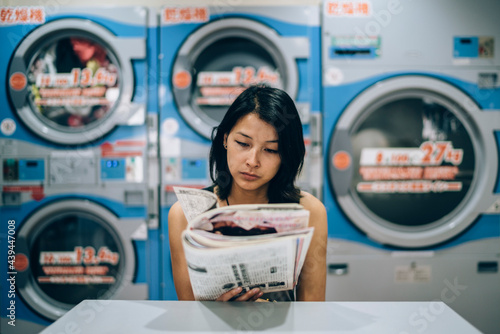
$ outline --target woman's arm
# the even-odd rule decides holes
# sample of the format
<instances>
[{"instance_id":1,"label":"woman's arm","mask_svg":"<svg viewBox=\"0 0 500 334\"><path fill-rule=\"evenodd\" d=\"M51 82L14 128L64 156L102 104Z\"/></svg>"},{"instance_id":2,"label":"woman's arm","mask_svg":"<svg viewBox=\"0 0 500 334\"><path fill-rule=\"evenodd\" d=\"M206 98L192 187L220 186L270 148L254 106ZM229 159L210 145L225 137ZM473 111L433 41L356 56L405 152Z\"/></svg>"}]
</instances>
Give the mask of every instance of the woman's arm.
<instances>
[{"instance_id":1,"label":"woman's arm","mask_svg":"<svg viewBox=\"0 0 500 334\"><path fill-rule=\"evenodd\" d=\"M299 282L297 286L297 301L325 301L326 275L326 263L327 241L328 232L327 229L327 219L326 210L323 204L313 196L305 192L302 192L303 197L301 199L300 204L310 211L309 227L314 227L314 232L302 270L299 278Z\"/></svg>"},{"instance_id":2,"label":"woman's arm","mask_svg":"<svg viewBox=\"0 0 500 334\"><path fill-rule=\"evenodd\" d=\"M178 300L195 300L190 281L181 238L182 231L186 229L187 225L187 221L179 202L176 202L170 209L168 217L168 225L170 249L174 283L177 294Z\"/></svg>"}]
</instances>

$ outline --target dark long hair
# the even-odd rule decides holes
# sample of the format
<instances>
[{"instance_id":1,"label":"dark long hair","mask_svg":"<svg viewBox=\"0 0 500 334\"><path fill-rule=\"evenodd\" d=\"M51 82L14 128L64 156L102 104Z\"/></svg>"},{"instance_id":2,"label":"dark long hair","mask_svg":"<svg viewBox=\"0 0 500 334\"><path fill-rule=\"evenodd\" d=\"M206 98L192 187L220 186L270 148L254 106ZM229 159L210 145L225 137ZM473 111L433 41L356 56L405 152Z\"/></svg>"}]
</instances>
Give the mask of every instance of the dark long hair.
<instances>
[{"instance_id":1,"label":"dark long hair","mask_svg":"<svg viewBox=\"0 0 500 334\"><path fill-rule=\"evenodd\" d=\"M277 173L270 182L268 189L269 203L298 203L300 199L300 189L296 187L294 183L303 166L305 150L302 127L297 109L293 101L284 90L261 85L249 87L238 96L229 108L219 126L212 130L212 144L210 152L210 172L212 180L218 187L218 197L224 201L229 195L232 184L232 178L227 163L227 150L223 147L224 141L224 135L229 133L240 118L250 113L255 113L263 120L274 127L278 135L278 149L281 160L281 164Z\"/></svg>"}]
</instances>

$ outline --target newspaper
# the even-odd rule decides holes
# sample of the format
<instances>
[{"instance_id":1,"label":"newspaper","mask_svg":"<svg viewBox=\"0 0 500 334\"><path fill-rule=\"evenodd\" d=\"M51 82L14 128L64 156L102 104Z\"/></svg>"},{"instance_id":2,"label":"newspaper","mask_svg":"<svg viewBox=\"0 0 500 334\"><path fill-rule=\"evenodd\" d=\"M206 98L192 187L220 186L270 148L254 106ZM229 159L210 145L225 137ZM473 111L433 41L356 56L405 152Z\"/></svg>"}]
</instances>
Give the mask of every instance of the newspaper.
<instances>
[{"instance_id":1,"label":"newspaper","mask_svg":"<svg viewBox=\"0 0 500 334\"><path fill-rule=\"evenodd\" d=\"M255 287L259 287L265 293L292 289L296 286L314 230L314 228L308 227L309 212L298 204L254 204L217 207L217 196L211 192L198 189L173 187L188 221L188 226L182 235L183 245L193 292L196 300L214 300L224 293L239 286L243 288L243 293Z\"/></svg>"}]
</instances>

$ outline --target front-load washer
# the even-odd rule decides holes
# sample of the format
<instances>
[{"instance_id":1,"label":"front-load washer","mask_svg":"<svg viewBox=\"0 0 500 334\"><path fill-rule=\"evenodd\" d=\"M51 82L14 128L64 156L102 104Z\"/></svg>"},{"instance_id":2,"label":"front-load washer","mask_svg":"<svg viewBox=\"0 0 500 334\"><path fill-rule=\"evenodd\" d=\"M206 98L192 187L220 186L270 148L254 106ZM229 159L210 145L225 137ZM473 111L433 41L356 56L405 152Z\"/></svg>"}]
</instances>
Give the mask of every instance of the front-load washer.
<instances>
[{"instance_id":1,"label":"front-load washer","mask_svg":"<svg viewBox=\"0 0 500 334\"><path fill-rule=\"evenodd\" d=\"M142 7L95 7L1 7L0 38L5 49L1 56L0 74L7 83L0 92L0 103L5 106L0 112L0 162L2 169L0 180L0 210L2 219L7 219L1 231L3 268L2 280L15 277L14 293L2 295L2 305L15 302L16 329L27 333L36 332L59 317L82 299L90 298L157 299L148 288L154 284L159 291L159 276L154 280L152 267L158 268L158 253L151 249L152 243L147 231L149 194L146 178L148 166L148 136L145 115L148 85L146 80L148 31L147 26L148 10ZM9 329L11 310L1 311L2 328ZM73 297L67 290L76 291Z\"/></svg>"},{"instance_id":2,"label":"front-load washer","mask_svg":"<svg viewBox=\"0 0 500 334\"><path fill-rule=\"evenodd\" d=\"M420 2L362 1L349 4L339 1L324 1L322 28L323 97L325 168L324 202L327 209L329 228L327 300L442 300L478 328L486 332L495 332L500 298L498 263L500 244L499 150L500 128L500 91L498 79L500 67L498 27L493 13L498 9L498 2L485 0L472 4L466 1Z\"/></svg>"},{"instance_id":3,"label":"front-load washer","mask_svg":"<svg viewBox=\"0 0 500 334\"><path fill-rule=\"evenodd\" d=\"M227 109L237 95L250 84L264 83L271 86L281 88L288 92L297 105L303 125L307 155L303 173L298 183L303 188L319 196L321 192L321 173L317 170L321 167L320 122L320 44L319 5L303 1L282 2L276 5L249 1L239 4L210 5L203 1L169 1L161 11L160 49L161 61L160 109L161 195L161 217L164 245L162 253L165 257L164 284L164 298L176 299L168 263L169 253L167 222L168 210L176 199L172 189L173 185L204 187L210 184L208 157L212 130L221 120Z\"/></svg>"}]
</instances>

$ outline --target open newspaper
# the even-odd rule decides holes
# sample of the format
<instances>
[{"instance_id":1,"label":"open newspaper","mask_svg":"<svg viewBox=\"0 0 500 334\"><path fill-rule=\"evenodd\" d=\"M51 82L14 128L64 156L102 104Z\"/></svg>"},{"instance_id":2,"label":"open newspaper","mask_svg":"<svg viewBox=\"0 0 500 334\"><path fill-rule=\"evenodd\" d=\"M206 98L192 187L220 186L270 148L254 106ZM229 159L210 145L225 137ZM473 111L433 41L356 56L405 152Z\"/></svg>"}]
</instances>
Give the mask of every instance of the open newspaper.
<instances>
[{"instance_id":1,"label":"open newspaper","mask_svg":"<svg viewBox=\"0 0 500 334\"><path fill-rule=\"evenodd\" d=\"M255 204L217 207L217 196L211 192L197 189L173 187L189 224L182 236L183 245L190 279L195 298L199 300L214 300L224 293L240 285L244 292L258 286L264 293L293 289L297 283L313 233L314 228L308 227L309 212L298 204Z\"/></svg>"}]
</instances>

